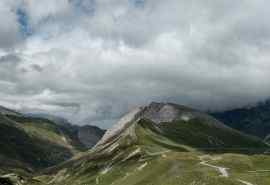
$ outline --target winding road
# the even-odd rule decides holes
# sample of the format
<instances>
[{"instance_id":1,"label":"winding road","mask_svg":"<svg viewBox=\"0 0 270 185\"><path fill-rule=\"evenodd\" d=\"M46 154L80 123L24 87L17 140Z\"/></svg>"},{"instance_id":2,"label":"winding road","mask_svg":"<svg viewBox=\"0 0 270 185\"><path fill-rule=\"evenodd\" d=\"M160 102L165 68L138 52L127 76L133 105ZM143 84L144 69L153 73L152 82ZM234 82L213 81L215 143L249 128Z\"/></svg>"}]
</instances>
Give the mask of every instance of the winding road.
<instances>
[{"instance_id":1,"label":"winding road","mask_svg":"<svg viewBox=\"0 0 270 185\"><path fill-rule=\"evenodd\" d=\"M220 173L221 174L220 176L227 178L230 176L228 172L228 168L218 166L212 165L208 163L210 161L205 161L203 160L204 156L201 156L199 157L201 161L199 164L210 167L217 169ZM237 181L245 185L256 185L249 182L239 179L237 179ZM211 157L210 158L211 160Z\"/></svg>"}]
</instances>

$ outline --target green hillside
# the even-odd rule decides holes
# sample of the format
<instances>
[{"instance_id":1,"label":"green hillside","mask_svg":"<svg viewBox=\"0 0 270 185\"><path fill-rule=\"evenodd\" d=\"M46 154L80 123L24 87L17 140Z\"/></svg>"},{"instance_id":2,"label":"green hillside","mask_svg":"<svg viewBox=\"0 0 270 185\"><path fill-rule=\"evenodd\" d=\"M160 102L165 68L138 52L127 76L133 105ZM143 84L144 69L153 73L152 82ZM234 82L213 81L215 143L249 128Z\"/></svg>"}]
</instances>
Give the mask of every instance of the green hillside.
<instances>
[{"instance_id":1,"label":"green hillside","mask_svg":"<svg viewBox=\"0 0 270 185\"><path fill-rule=\"evenodd\" d=\"M159 126L163 132L165 136L179 143L183 143L183 144L204 150L223 152L255 152L261 152L260 148L264 149L265 145L260 139L247 135L241 133L235 130L227 128L228 129L212 126L199 121L201 120L191 120L187 123L182 121L175 121L171 123L164 123Z\"/></svg>"},{"instance_id":2,"label":"green hillside","mask_svg":"<svg viewBox=\"0 0 270 185\"><path fill-rule=\"evenodd\" d=\"M0 114L0 161L2 170L8 171L13 169L17 167L31 171L35 169L39 169L51 166L59 163L64 161L68 159L80 151L86 150L85 149L82 144L73 138L71 134L68 130L61 129L54 123L44 119L33 118L25 117L21 115L6 115Z\"/></svg>"}]
</instances>

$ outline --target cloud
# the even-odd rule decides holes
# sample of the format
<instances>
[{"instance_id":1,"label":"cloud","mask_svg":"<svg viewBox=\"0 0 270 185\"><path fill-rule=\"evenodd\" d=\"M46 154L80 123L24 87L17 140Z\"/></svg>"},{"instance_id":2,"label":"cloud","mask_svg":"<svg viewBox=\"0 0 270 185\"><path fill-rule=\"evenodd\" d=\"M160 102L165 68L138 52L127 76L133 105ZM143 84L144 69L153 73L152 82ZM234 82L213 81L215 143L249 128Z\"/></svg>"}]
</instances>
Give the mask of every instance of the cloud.
<instances>
[{"instance_id":1,"label":"cloud","mask_svg":"<svg viewBox=\"0 0 270 185\"><path fill-rule=\"evenodd\" d=\"M9 50L13 48L19 42L20 38L19 29L19 25L17 21L17 18L16 13L13 12L12 7L12 3L7 3L9 2L4 0L0 2L0 23L1 21L0 29L0 49Z\"/></svg>"},{"instance_id":2,"label":"cloud","mask_svg":"<svg viewBox=\"0 0 270 185\"><path fill-rule=\"evenodd\" d=\"M21 61L21 59L15 54L14 53L10 54L4 55L0 57L0 64L3 63L17 63Z\"/></svg>"},{"instance_id":3,"label":"cloud","mask_svg":"<svg viewBox=\"0 0 270 185\"><path fill-rule=\"evenodd\" d=\"M146 104L152 101L170 101L191 106L200 109L223 109L241 106L254 103L268 98L270 93L270 62L270 29L270 25L267 19L270 15L267 1L237 1L227 0L218 1L208 0L204 1L158 0L62 0L58 1L50 0L43 3L37 0L28 1L5 1L1 4L0 13L4 10L11 15L8 19L1 22L0 31L0 49L0 82L1 96L0 103L7 106L26 111L44 111L64 116L79 124L90 123L108 127L124 113L136 106ZM19 33L25 32L23 39L17 39ZM18 19L18 10L22 11Z\"/></svg>"}]
</instances>

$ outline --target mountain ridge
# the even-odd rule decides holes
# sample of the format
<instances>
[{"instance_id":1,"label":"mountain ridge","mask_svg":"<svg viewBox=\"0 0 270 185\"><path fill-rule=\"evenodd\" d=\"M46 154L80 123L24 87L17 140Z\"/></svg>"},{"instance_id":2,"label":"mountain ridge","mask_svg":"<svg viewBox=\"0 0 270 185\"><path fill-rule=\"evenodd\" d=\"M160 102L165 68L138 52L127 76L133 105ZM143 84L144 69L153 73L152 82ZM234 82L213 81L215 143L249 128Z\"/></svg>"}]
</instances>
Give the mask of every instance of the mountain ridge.
<instances>
[{"instance_id":1,"label":"mountain ridge","mask_svg":"<svg viewBox=\"0 0 270 185\"><path fill-rule=\"evenodd\" d=\"M225 124L235 129L245 133L259 137L265 140L267 136L270 135L270 102L269 100L264 102L253 106L234 109L223 111L216 112L212 112L211 115Z\"/></svg>"}]
</instances>

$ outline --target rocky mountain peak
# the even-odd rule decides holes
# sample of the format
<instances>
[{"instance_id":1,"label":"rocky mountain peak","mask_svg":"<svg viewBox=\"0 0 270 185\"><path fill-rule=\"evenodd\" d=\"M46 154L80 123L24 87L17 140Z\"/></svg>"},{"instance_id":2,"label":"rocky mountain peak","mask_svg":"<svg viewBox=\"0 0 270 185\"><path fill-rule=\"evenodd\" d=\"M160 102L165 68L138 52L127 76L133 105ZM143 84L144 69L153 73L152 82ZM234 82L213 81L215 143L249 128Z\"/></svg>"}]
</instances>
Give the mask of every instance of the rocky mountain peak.
<instances>
[{"instance_id":1,"label":"rocky mountain peak","mask_svg":"<svg viewBox=\"0 0 270 185\"><path fill-rule=\"evenodd\" d=\"M131 111L125 115L110 129L106 132L102 139L98 142L97 146L102 145L114 139L115 138L123 131L136 121L140 119L147 119L152 121L157 124L165 122L171 122L177 120L179 120L188 121L196 116L193 115L197 112L194 110L184 106L171 103L161 103L153 102L148 105L148 106L136 108Z\"/></svg>"}]
</instances>

